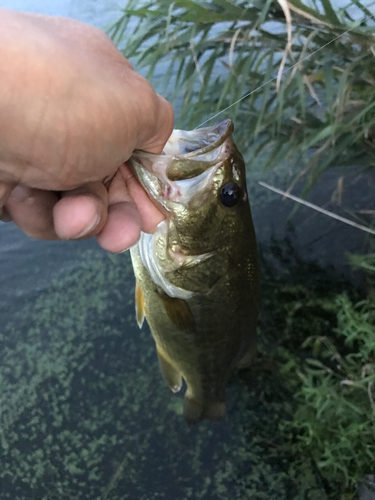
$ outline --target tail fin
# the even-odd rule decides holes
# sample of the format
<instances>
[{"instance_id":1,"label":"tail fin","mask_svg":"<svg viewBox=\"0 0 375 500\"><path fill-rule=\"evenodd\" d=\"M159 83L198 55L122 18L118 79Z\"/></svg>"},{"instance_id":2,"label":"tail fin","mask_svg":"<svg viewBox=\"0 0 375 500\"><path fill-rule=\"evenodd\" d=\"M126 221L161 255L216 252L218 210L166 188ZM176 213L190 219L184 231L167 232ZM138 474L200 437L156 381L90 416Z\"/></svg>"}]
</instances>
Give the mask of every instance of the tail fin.
<instances>
[{"instance_id":1,"label":"tail fin","mask_svg":"<svg viewBox=\"0 0 375 500\"><path fill-rule=\"evenodd\" d=\"M185 397L184 403L184 407L183 411L186 421L190 424L194 424L203 419L213 420L214 421L221 420L225 415L226 408L225 401L211 401L207 403L202 402L197 400L190 397Z\"/></svg>"}]
</instances>

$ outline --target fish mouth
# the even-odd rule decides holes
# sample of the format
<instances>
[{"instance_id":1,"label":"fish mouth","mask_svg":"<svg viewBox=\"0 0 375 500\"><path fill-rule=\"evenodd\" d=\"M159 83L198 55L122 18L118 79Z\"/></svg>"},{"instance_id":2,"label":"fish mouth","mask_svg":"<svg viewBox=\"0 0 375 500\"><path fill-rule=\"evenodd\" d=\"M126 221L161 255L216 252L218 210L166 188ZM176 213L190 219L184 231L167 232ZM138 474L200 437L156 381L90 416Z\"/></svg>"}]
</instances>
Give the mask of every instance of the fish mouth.
<instances>
[{"instance_id":1,"label":"fish mouth","mask_svg":"<svg viewBox=\"0 0 375 500\"><path fill-rule=\"evenodd\" d=\"M211 182L219 165L229 156L232 148L231 136L234 128L231 120L227 119L215 126L198 129L192 131L174 130L165 146L162 155L157 155L139 150L134 151L129 163L141 183L150 196L163 206L168 209L171 202L187 205L193 194L204 190Z\"/></svg>"}]
</instances>

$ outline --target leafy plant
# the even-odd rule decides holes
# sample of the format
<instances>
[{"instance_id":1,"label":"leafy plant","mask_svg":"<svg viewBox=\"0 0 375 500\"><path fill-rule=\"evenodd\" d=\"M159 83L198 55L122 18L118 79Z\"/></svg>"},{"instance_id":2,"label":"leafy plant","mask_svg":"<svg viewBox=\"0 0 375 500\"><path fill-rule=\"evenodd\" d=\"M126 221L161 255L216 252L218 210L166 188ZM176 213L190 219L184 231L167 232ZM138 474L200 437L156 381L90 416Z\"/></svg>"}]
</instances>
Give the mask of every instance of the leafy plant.
<instances>
[{"instance_id":1,"label":"leafy plant","mask_svg":"<svg viewBox=\"0 0 375 500\"><path fill-rule=\"evenodd\" d=\"M337 296L334 304L337 312L337 327L335 331L336 336L326 337L312 336L307 339L303 346L311 349L312 356L308 357L299 373L303 385L297 394L299 409L295 416L294 425L297 430L301 449L314 457L319 468L330 477L343 484L343 491L347 492L346 498L353 498L352 494L359 478L374 472L375 458L375 302L369 299L354 303L344 294Z\"/></svg>"},{"instance_id":2,"label":"leafy plant","mask_svg":"<svg viewBox=\"0 0 375 500\"><path fill-rule=\"evenodd\" d=\"M182 127L194 127L218 117L232 116L236 124L237 142L253 147L254 157L258 158L261 151L266 151L264 165L269 166L291 156L301 166L299 175L307 174L310 186L328 166L344 165L375 166L375 101L374 97L375 75L374 53L375 28L371 5L366 6L357 0L347 7L335 10L329 0L314 0L311 5L301 0L280 1L200 0L157 0L138 7L136 0L129 0L121 17L109 33L127 57L136 58L137 68L144 66L148 71L147 75L172 102L179 111L178 125ZM129 35L130 19L136 25ZM356 9L355 20L351 10L354 5Z\"/></svg>"},{"instance_id":3,"label":"leafy plant","mask_svg":"<svg viewBox=\"0 0 375 500\"><path fill-rule=\"evenodd\" d=\"M280 377L273 375L274 383L281 379L284 390L290 394L291 418L282 422L278 438L272 439L272 432L257 435L261 441L280 450L291 449L293 457L298 457L322 482L328 498L332 500L357 500L357 486L365 475L374 474L375 458L375 301L374 290L371 286L371 276L375 276L375 255L352 257L356 265L369 270L369 288L366 295L343 281L339 281L315 264L303 262L293 248L284 244L277 250L276 241L261 247L261 259L263 271L263 305L259 327L260 349L262 356L270 357L280 370ZM316 469L310 463L316 463Z\"/></svg>"}]
</instances>

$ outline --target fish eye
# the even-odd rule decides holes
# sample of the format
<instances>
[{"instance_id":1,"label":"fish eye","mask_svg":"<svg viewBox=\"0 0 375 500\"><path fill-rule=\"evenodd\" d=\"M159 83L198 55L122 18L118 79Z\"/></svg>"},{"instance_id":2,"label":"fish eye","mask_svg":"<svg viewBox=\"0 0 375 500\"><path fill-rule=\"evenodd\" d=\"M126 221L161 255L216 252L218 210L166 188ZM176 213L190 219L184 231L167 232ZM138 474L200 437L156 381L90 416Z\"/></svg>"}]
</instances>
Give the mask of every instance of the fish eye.
<instances>
[{"instance_id":1,"label":"fish eye","mask_svg":"<svg viewBox=\"0 0 375 500\"><path fill-rule=\"evenodd\" d=\"M241 188L236 183L232 182L228 182L228 183L224 185L221 189L220 194L220 200L222 204L226 207L230 208L236 205L239 200L240 200L241 196Z\"/></svg>"}]
</instances>

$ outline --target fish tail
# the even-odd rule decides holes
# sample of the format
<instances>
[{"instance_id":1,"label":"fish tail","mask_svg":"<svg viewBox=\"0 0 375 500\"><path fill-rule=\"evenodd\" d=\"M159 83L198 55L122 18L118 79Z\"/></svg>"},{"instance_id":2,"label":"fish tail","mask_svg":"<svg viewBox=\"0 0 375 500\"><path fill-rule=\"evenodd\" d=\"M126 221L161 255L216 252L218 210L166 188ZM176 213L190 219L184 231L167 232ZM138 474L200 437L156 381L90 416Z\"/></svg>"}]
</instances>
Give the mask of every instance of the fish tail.
<instances>
[{"instance_id":1,"label":"fish tail","mask_svg":"<svg viewBox=\"0 0 375 500\"><path fill-rule=\"evenodd\" d=\"M184 407L183 411L185 418L189 424L194 424L203 419L214 420L212 421L221 420L225 415L226 408L225 401L211 401L205 404L201 401L194 399L190 397L185 397L184 403Z\"/></svg>"}]
</instances>

